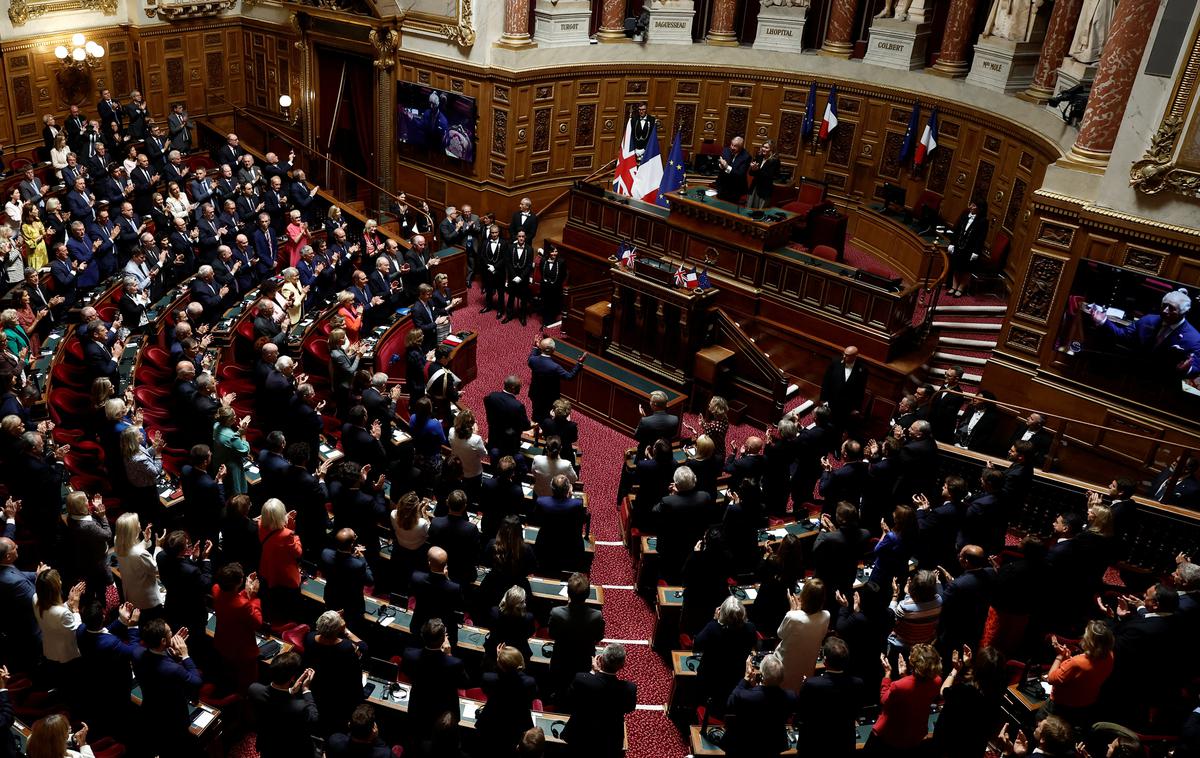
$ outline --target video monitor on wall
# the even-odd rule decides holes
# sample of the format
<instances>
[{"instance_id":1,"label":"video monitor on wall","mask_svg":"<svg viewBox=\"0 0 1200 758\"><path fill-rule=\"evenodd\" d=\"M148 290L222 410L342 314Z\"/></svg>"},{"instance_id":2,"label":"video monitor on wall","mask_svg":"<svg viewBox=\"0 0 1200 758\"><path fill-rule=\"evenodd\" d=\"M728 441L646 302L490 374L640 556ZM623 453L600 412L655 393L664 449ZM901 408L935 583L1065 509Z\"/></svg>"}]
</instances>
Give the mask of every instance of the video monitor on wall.
<instances>
[{"instance_id":1,"label":"video monitor on wall","mask_svg":"<svg viewBox=\"0 0 1200 758\"><path fill-rule=\"evenodd\" d=\"M1063 364L1076 379L1178 415L1195 417L1200 405L1200 288L1094 261L1081 262L1070 292L1055 343Z\"/></svg>"},{"instance_id":2,"label":"video monitor on wall","mask_svg":"<svg viewBox=\"0 0 1200 758\"><path fill-rule=\"evenodd\" d=\"M453 159L472 164L475 156L477 109L475 98L412 83L402 82L397 84L397 140L399 145L408 147L416 157L443 154Z\"/></svg>"}]
</instances>

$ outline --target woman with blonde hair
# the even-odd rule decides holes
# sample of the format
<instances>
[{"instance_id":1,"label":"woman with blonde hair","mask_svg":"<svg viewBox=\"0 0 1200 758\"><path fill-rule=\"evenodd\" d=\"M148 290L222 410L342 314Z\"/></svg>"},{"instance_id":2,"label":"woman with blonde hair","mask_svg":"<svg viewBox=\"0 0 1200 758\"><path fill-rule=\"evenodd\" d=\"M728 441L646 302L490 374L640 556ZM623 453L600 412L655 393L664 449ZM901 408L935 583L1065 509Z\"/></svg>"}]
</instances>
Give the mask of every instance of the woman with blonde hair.
<instances>
[{"instance_id":1,"label":"woman with blonde hair","mask_svg":"<svg viewBox=\"0 0 1200 758\"><path fill-rule=\"evenodd\" d=\"M152 524L148 524L143 531L136 513L129 512L121 515L117 520L114 547L125 600L141 610L143 621L161 616L164 593L159 581L156 558L162 547L162 541L165 537L165 529L158 540L152 540Z\"/></svg>"},{"instance_id":2,"label":"woman with blonde hair","mask_svg":"<svg viewBox=\"0 0 1200 758\"><path fill-rule=\"evenodd\" d=\"M708 436L712 441L715 447L715 453L718 460L723 460L726 453L726 438L729 426L728 417L728 402L722 397L714 394L704 410L700 415L700 433ZM685 423L685 427L690 434L697 436L697 429L689 424Z\"/></svg>"},{"instance_id":3,"label":"woman with blonde hair","mask_svg":"<svg viewBox=\"0 0 1200 758\"><path fill-rule=\"evenodd\" d=\"M243 435L251 422L249 416L238 419L235 410L230 406L222 405L217 411L213 432L212 465L219 470L222 465L226 469L225 490L227 496L246 494L248 490L244 472L245 456L251 450Z\"/></svg>"},{"instance_id":4,"label":"woman with blonde hair","mask_svg":"<svg viewBox=\"0 0 1200 758\"><path fill-rule=\"evenodd\" d=\"M346 222L340 208L335 204L331 204L327 212L324 224L327 239L332 241L334 237L334 233L337 229L346 227Z\"/></svg>"},{"instance_id":5,"label":"woman with blonde hair","mask_svg":"<svg viewBox=\"0 0 1200 758\"><path fill-rule=\"evenodd\" d=\"M799 594L789 594L790 609L785 615L777 631L780 642L773 654L783 663L784 675L782 688L796 692L805 679L813 674L818 653L829 627L830 613L823 609L825 601L825 585L820 579L811 578L805 581Z\"/></svg>"},{"instance_id":6,"label":"woman with blonde hair","mask_svg":"<svg viewBox=\"0 0 1200 758\"><path fill-rule=\"evenodd\" d=\"M343 290L337 294L338 309L336 313L343 321L342 327L350 342L357 342L359 338L364 310L361 304L356 303L354 294L348 290Z\"/></svg>"},{"instance_id":7,"label":"woman with blonde hair","mask_svg":"<svg viewBox=\"0 0 1200 758\"><path fill-rule=\"evenodd\" d=\"M25 755L29 758L95 758L95 754L87 743L88 727L85 722L72 736L67 716L55 713L41 719L33 724L29 738ZM68 749L68 743L73 735L77 749Z\"/></svg>"},{"instance_id":8,"label":"woman with blonde hair","mask_svg":"<svg viewBox=\"0 0 1200 758\"><path fill-rule=\"evenodd\" d=\"M423 347L423 332L419 329L412 329L406 334L405 341L406 365L406 380L410 406L418 399L425 396L425 374L427 354Z\"/></svg>"},{"instance_id":9,"label":"woman with blonde hair","mask_svg":"<svg viewBox=\"0 0 1200 758\"><path fill-rule=\"evenodd\" d=\"M1080 652L1075 654L1055 636L1051 636L1051 646L1057 651L1046 681L1052 686L1050 700L1047 704L1048 712L1061 717L1073 724L1091 724L1091 712L1099 698L1102 687L1113 671L1115 638L1112 629L1103 621L1094 620L1087 623L1080 645Z\"/></svg>"},{"instance_id":10,"label":"woman with blonde hair","mask_svg":"<svg viewBox=\"0 0 1200 758\"><path fill-rule=\"evenodd\" d=\"M62 176L62 169L66 167L68 163L67 158L71 151L67 143L65 132L60 132L55 138L49 153L54 175L60 183L63 181Z\"/></svg>"},{"instance_id":11,"label":"woman with blonde hair","mask_svg":"<svg viewBox=\"0 0 1200 758\"><path fill-rule=\"evenodd\" d=\"M157 486L159 478L164 474L161 452L166 443L160 431L156 431L149 447L145 445L141 428L129 425L120 433L119 442L126 481L128 485L126 505L149 519L156 517L161 508Z\"/></svg>"},{"instance_id":12,"label":"woman with blonde hair","mask_svg":"<svg viewBox=\"0 0 1200 758\"><path fill-rule=\"evenodd\" d=\"M263 586L264 609L272 623L296 620L300 601L300 576L299 563L302 553L302 546L299 538L295 533L295 511L287 511L283 502L276 498L271 498L263 506L259 522L259 538L262 548L258 574Z\"/></svg>"},{"instance_id":13,"label":"woman with blonde hair","mask_svg":"<svg viewBox=\"0 0 1200 758\"><path fill-rule=\"evenodd\" d=\"M462 465L463 487L473 502L477 502L482 483L483 467L482 458L488 455L487 447L478 431L477 419L473 411L461 405L448 436L452 454L458 457Z\"/></svg>"},{"instance_id":14,"label":"woman with blonde hair","mask_svg":"<svg viewBox=\"0 0 1200 758\"><path fill-rule=\"evenodd\" d=\"M524 671L527 657L515 647L500 645L497 650L495 671L482 674L481 687L487 697L487 703L478 713L476 727L481 745L488 745L491 753L497 756L511 756L527 730L534 726L531 711L537 692L536 681Z\"/></svg>"},{"instance_id":15,"label":"woman with blonde hair","mask_svg":"<svg viewBox=\"0 0 1200 758\"><path fill-rule=\"evenodd\" d=\"M283 282L276 296L286 313L290 323L295 324L299 322L303 315L303 308L309 289L301 285L298 268L288 267L283 270L281 275Z\"/></svg>"},{"instance_id":16,"label":"woman with blonde hair","mask_svg":"<svg viewBox=\"0 0 1200 758\"><path fill-rule=\"evenodd\" d=\"M173 181L168 183L168 192L165 201L166 206L172 218L189 220L193 210L193 205L187 195L182 192L180 185Z\"/></svg>"},{"instance_id":17,"label":"woman with blonde hair","mask_svg":"<svg viewBox=\"0 0 1200 758\"><path fill-rule=\"evenodd\" d=\"M498 648L502 646L514 649L527 659L533 656L528 641L536 630L536 623L533 616L527 609L527 593L521 586L514 585L507 589L499 604L489 610L486 623L489 633L485 641L485 660L494 661Z\"/></svg>"},{"instance_id":18,"label":"woman with blonde hair","mask_svg":"<svg viewBox=\"0 0 1200 758\"><path fill-rule=\"evenodd\" d=\"M907 666L903 657L898 659L897 669L898 679L893 682L891 665L885 656L881 654L881 664L885 673L881 685L881 714L872 728L864 749L864 755L895 756L908 756L925 741L928 731L927 719L932 705L939 697L941 685L941 657L932 645L922 643L914 646L909 655Z\"/></svg>"},{"instance_id":19,"label":"woman with blonde hair","mask_svg":"<svg viewBox=\"0 0 1200 758\"><path fill-rule=\"evenodd\" d=\"M26 262L28 268L39 269L48 265L47 235L46 228L41 219L36 206L31 203L24 207L21 218L21 234L28 252Z\"/></svg>"},{"instance_id":20,"label":"woman with blonde hair","mask_svg":"<svg viewBox=\"0 0 1200 758\"><path fill-rule=\"evenodd\" d=\"M377 254L383 250L384 243L383 239L377 230L378 223L375 219L371 218L365 222L363 234L363 250L364 260L374 260Z\"/></svg>"}]
</instances>

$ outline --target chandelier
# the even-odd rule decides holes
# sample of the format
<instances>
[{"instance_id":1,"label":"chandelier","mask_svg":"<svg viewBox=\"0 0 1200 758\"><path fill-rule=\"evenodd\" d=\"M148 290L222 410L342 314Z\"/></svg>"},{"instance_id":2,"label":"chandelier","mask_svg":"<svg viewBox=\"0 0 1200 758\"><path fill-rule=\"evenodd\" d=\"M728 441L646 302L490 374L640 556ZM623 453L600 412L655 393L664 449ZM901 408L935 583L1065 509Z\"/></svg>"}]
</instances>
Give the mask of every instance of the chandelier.
<instances>
[{"instance_id":1,"label":"chandelier","mask_svg":"<svg viewBox=\"0 0 1200 758\"><path fill-rule=\"evenodd\" d=\"M105 54L104 48L94 41L86 39L85 35L81 33L75 33L70 40L71 48L61 45L55 48L54 55L63 67L78 68L91 68L96 66Z\"/></svg>"}]
</instances>

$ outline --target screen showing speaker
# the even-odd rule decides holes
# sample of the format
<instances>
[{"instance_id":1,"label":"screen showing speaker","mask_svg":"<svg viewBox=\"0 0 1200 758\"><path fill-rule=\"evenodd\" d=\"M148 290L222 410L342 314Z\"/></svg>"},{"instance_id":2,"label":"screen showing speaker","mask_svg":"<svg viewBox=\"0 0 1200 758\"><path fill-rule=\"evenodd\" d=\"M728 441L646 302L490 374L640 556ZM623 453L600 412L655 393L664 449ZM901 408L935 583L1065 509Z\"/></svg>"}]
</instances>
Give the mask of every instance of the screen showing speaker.
<instances>
[{"instance_id":1,"label":"screen showing speaker","mask_svg":"<svg viewBox=\"0 0 1200 758\"><path fill-rule=\"evenodd\" d=\"M397 86L397 110L396 137L400 146L409 148L415 156L443 154L453 159L467 163L474 163L476 144L477 104L474 98L408 82L399 82Z\"/></svg>"}]
</instances>

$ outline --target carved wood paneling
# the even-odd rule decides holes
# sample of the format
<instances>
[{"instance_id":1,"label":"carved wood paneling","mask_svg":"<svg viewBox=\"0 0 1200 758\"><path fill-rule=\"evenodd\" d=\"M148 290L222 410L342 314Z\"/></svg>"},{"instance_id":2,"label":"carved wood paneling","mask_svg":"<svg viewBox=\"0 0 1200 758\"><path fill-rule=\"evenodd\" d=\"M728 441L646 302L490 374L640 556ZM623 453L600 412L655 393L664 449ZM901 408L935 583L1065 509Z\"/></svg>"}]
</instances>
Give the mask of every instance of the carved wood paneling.
<instances>
[{"instance_id":1,"label":"carved wood paneling","mask_svg":"<svg viewBox=\"0 0 1200 758\"><path fill-rule=\"evenodd\" d=\"M726 114L725 129L723 142L727 144L736 136L746 136L746 131L749 114L749 109L744 107L728 107Z\"/></svg>"},{"instance_id":2,"label":"carved wood paneling","mask_svg":"<svg viewBox=\"0 0 1200 758\"><path fill-rule=\"evenodd\" d=\"M1155 275L1161 274L1168 255L1141 247L1131 245L1126 248L1122 262L1124 266Z\"/></svg>"},{"instance_id":3,"label":"carved wood paneling","mask_svg":"<svg viewBox=\"0 0 1200 758\"><path fill-rule=\"evenodd\" d=\"M926 186L930 190L942 194L946 193L946 185L955 154L954 148L940 145L933 153L929 165L929 172Z\"/></svg>"},{"instance_id":4,"label":"carved wood paneling","mask_svg":"<svg viewBox=\"0 0 1200 758\"><path fill-rule=\"evenodd\" d=\"M899 155L903 145L905 135L901 133L888 131L886 135L881 161L878 171L879 176L891 179L897 179L900 175L901 167L899 161Z\"/></svg>"},{"instance_id":5,"label":"carved wood paneling","mask_svg":"<svg viewBox=\"0 0 1200 758\"><path fill-rule=\"evenodd\" d=\"M1043 335L1037 332L1015 325L1010 328L1006 345L1027 353L1036 354L1040 351Z\"/></svg>"},{"instance_id":6,"label":"carved wood paneling","mask_svg":"<svg viewBox=\"0 0 1200 758\"><path fill-rule=\"evenodd\" d=\"M857 123L842 120L829 139L827 162L831 165L843 167L848 167L852 153Z\"/></svg>"},{"instance_id":7,"label":"carved wood paneling","mask_svg":"<svg viewBox=\"0 0 1200 758\"><path fill-rule=\"evenodd\" d=\"M594 146L596 104L580 104L577 109L577 114L574 146L578 148Z\"/></svg>"},{"instance_id":8,"label":"carved wood paneling","mask_svg":"<svg viewBox=\"0 0 1200 758\"><path fill-rule=\"evenodd\" d=\"M696 111L697 105L694 103L686 103L676 102L674 113L673 130L679 130L681 134L681 143L684 145L690 145L694 140L694 128L696 117Z\"/></svg>"},{"instance_id":9,"label":"carved wood paneling","mask_svg":"<svg viewBox=\"0 0 1200 758\"><path fill-rule=\"evenodd\" d=\"M798 154L801 142L801 131L804 113L795 111L782 110L780 114L780 122L779 135L777 141L777 151L781 156L795 158Z\"/></svg>"},{"instance_id":10,"label":"carved wood paneling","mask_svg":"<svg viewBox=\"0 0 1200 758\"><path fill-rule=\"evenodd\" d=\"M991 185L995 170L995 166L991 162L985 161L979 161L976 171L975 183L970 197L973 201L977 202L981 200L989 200L989 194Z\"/></svg>"},{"instance_id":11,"label":"carved wood paneling","mask_svg":"<svg viewBox=\"0 0 1200 758\"><path fill-rule=\"evenodd\" d=\"M1004 227L1009 230L1015 229L1017 224L1020 212L1025 199L1027 188L1026 182L1019 178L1014 181L1013 189L1009 197L1009 202L1004 222Z\"/></svg>"},{"instance_id":12,"label":"carved wood paneling","mask_svg":"<svg viewBox=\"0 0 1200 758\"><path fill-rule=\"evenodd\" d=\"M1029 266L1020 288L1020 296L1016 310L1020 316L1042 323L1047 322L1065 263L1064 259L1035 252L1031 257Z\"/></svg>"}]
</instances>

